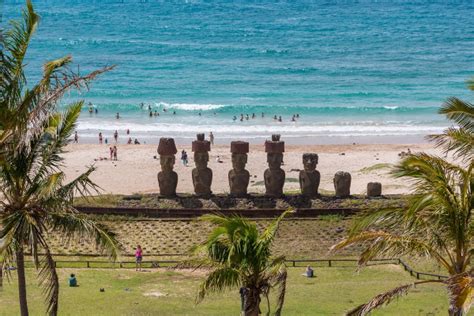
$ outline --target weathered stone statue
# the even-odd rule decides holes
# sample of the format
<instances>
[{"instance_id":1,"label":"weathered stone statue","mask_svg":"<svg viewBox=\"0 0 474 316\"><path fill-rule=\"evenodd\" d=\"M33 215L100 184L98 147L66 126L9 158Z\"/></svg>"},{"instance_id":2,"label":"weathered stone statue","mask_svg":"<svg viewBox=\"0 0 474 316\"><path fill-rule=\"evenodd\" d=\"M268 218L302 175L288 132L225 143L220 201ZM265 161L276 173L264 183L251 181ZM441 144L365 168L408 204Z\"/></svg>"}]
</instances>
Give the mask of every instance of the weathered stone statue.
<instances>
[{"instance_id":1,"label":"weathered stone statue","mask_svg":"<svg viewBox=\"0 0 474 316\"><path fill-rule=\"evenodd\" d=\"M175 162L175 155L177 151L174 140L173 138L160 138L158 149L158 153L160 156L160 160L161 170L158 174L158 180L160 191L160 195L167 197L172 197L176 195L176 189L178 181L178 177L177 173L173 171L173 169Z\"/></svg>"},{"instance_id":2,"label":"weathered stone statue","mask_svg":"<svg viewBox=\"0 0 474 316\"><path fill-rule=\"evenodd\" d=\"M379 182L369 182L367 185L367 197L380 197L382 193L382 184Z\"/></svg>"},{"instance_id":3,"label":"weathered stone statue","mask_svg":"<svg viewBox=\"0 0 474 316\"><path fill-rule=\"evenodd\" d=\"M338 171L335 175L333 180L335 189L335 195L338 197L346 197L350 196L351 177L350 173L342 171Z\"/></svg>"},{"instance_id":4,"label":"weathered stone statue","mask_svg":"<svg viewBox=\"0 0 474 316\"><path fill-rule=\"evenodd\" d=\"M280 141L280 135L272 135L272 141L265 141L265 151L267 154L267 161L269 168L265 170L264 175L264 179L266 191L266 195L273 197L281 197L283 194L283 188L285 180L285 172L281 169L281 165L283 161L284 143L283 141Z\"/></svg>"},{"instance_id":5,"label":"weathered stone statue","mask_svg":"<svg viewBox=\"0 0 474 316\"><path fill-rule=\"evenodd\" d=\"M207 167L209 159L210 142L204 139L204 134L197 134L197 140L192 142L192 150L194 153L194 160L196 167L192 171L192 177L194 189L195 194L199 196L208 196L212 194L211 187L213 174L211 169Z\"/></svg>"},{"instance_id":6,"label":"weathered stone statue","mask_svg":"<svg viewBox=\"0 0 474 316\"><path fill-rule=\"evenodd\" d=\"M309 197L314 197L318 195L318 190L320 182L320 173L316 170L316 166L318 162L318 155L311 153L304 153L303 156L303 162L304 170L300 171L299 176L299 181L302 195Z\"/></svg>"},{"instance_id":7,"label":"weathered stone statue","mask_svg":"<svg viewBox=\"0 0 474 316\"><path fill-rule=\"evenodd\" d=\"M242 197L247 195L247 190L249 182L250 176L249 172L245 168L246 163L248 158L247 154L249 151L249 143L241 141L232 141L231 143L232 163L233 169L229 171L228 176L229 183L230 187L230 195L238 197Z\"/></svg>"}]
</instances>

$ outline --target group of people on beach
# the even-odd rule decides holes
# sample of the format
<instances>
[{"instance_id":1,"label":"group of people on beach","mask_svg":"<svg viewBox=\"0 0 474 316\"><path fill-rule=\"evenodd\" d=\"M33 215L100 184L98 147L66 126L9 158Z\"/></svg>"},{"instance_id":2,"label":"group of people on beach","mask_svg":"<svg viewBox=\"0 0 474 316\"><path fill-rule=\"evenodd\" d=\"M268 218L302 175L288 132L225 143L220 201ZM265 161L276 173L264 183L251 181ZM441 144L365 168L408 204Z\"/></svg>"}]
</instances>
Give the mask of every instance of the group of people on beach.
<instances>
[{"instance_id":1,"label":"group of people on beach","mask_svg":"<svg viewBox=\"0 0 474 316\"><path fill-rule=\"evenodd\" d=\"M257 118L257 115L254 113L252 113L251 117L249 114L245 114L245 115L241 113L240 116L240 122L246 121ZM300 115L298 114L293 114L291 120L292 122L296 122L300 117ZM274 121L282 122L283 121L282 116L280 116L274 115L273 118ZM238 120L238 117L234 115L233 118L233 120L234 122ZM263 118L265 117L265 113L263 111L261 114L261 118Z\"/></svg>"}]
</instances>

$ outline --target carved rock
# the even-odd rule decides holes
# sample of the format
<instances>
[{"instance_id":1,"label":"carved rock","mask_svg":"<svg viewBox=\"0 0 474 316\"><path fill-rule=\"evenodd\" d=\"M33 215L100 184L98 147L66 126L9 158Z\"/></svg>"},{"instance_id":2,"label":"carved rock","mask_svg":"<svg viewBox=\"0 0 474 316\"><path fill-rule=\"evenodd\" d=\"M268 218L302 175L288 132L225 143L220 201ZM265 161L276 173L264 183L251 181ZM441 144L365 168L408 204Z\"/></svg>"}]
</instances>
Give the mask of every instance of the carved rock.
<instances>
[{"instance_id":1,"label":"carved rock","mask_svg":"<svg viewBox=\"0 0 474 316\"><path fill-rule=\"evenodd\" d=\"M318 154L306 153L303 156L303 160L304 170L300 171L299 175L299 179L300 187L302 195L309 197L313 197L318 196L318 190L320 182L320 173L316 169L318 161Z\"/></svg>"},{"instance_id":2,"label":"carved rock","mask_svg":"<svg viewBox=\"0 0 474 316\"><path fill-rule=\"evenodd\" d=\"M161 170L158 174L158 180L160 191L160 195L167 197L172 197L176 195L176 189L178 181L178 177L177 173L173 171L173 169L175 162L175 155L177 151L174 140L173 138L161 138L159 144L158 149L158 153L160 156L160 160Z\"/></svg>"},{"instance_id":3,"label":"carved rock","mask_svg":"<svg viewBox=\"0 0 474 316\"><path fill-rule=\"evenodd\" d=\"M283 161L284 143L283 141L280 141L280 135L272 135L272 141L265 141L265 151L267 154L267 161L269 168L265 170L264 175L264 179L266 191L266 195L274 197L281 197L283 194L283 188L285 180L285 172L281 169L281 165Z\"/></svg>"},{"instance_id":4,"label":"carved rock","mask_svg":"<svg viewBox=\"0 0 474 316\"><path fill-rule=\"evenodd\" d=\"M237 197L242 197L247 195L247 190L249 182L250 176L249 172L245 168L246 163L248 158L247 154L249 151L249 143L241 141L233 141L231 143L232 161L233 169L229 171L228 176L229 183L230 187L230 194Z\"/></svg>"},{"instance_id":5,"label":"carved rock","mask_svg":"<svg viewBox=\"0 0 474 316\"><path fill-rule=\"evenodd\" d=\"M367 197L380 197L382 194L382 184L379 182L369 182L367 185Z\"/></svg>"},{"instance_id":6,"label":"carved rock","mask_svg":"<svg viewBox=\"0 0 474 316\"><path fill-rule=\"evenodd\" d=\"M209 159L208 151L210 151L210 142L204 139L204 134L197 134L197 140L192 142L192 150L194 153L194 160L196 167L192 171L192 177L195 194L199 196L208 196L212 194L211 188L212 182L213 174L211 169L207 167Z\"/></svg>"},{"instance_id":7,"label":"carved rock","mask_svg":"<svg viewBox=\"0 0 474 316\"><path fill-rule=\"evenodd\" d=\"M350 196L351 177L350 173L342 171L338 171L335 175L333 181L334 182L335 194L338 197L346 197Z\"/></svg>"}]
</instances>

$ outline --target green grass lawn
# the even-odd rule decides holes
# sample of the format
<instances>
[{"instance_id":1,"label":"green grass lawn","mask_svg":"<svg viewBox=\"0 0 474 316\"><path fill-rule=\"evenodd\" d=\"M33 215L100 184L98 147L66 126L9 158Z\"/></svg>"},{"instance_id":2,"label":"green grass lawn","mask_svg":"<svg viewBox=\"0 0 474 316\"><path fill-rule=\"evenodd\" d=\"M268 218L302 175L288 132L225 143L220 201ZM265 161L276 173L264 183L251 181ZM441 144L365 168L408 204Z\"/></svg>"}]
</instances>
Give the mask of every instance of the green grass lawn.
<instances>
[{"instance_id":1,"label":"green grass lawn","mask_svg":"<svg viewBox=\"0 0 474 316\"><path fill-rule=\"evenodd\" d=\"M62 286L60 293L60 315L238 315L240 307L238 289L209 296L199 305L194 304L195 295L199 284L203 277L202 272L172 271L162 269L140 272L124 269L64 269L58 269ZM398 265L379 265L366 268L358 272L352 267L315 267L316 278L309 279L302 276L304 268L289 268L289 276L284 310L282 315L342 315L345 311L362 303L376 294L402 284L415 281ZM446 315L447 307L447 296L444 288L436 285L425 285L413 290L409 295L394 302L373 315ZM0 294L0 315L18 315L19 312L15 274L11 282L5 282L3 290ZM41 292L34 277L34 270L28 268L28 291L31 315L42 315L45 311ZM70 273L76 273L80 286L76 288L67 288L67 278ZM105 292L100 292L99 288L104 288ZM264 312L266 304L261 305Z\"/></svg>"}]
</instances>

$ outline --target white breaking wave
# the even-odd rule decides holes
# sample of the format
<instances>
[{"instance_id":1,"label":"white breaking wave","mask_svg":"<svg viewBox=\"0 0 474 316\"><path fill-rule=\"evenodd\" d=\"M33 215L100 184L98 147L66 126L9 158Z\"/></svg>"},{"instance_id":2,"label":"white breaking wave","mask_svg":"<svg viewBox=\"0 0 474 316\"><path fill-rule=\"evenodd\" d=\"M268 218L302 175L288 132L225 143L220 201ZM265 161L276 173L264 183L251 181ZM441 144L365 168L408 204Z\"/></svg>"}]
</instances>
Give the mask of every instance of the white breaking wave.
<instances>
[{"instance_id":1,"label":"white breaking wave","mask_svg":"<svg viewBox=\"0 0 474 316\"><path fill-rule=\"evenodd\" d=\"M197 111L201 110L202 111L217 110L217 109L225 107L225 105L219 104L203 104L183 103L173 103L159 102L154 105L160 108L172 109L190 111Z\"/></svg>"},{"instance_id":2,"label":"white breaking wave","mask_svg":"<svg viewBox=\"0 0 474 316\"><path fill-rule=\"evenodd\" d=\"M441 132L444 128L439 126L415 125L317 125L282 124L266 125L249 125L236 123L225 125L218 125L206 124L194 125L166 123L144 124L125 122L109 122L99 125L89 122L80 122L78 128L79 133L102 132L108 132L112 133L116 130L123 131L128 129L135 134L140 133L143 135L150 134L171 135L182 136L193 135L199 132L203 132L207 133L211 131L222 136L256 136L269 135L275 133L279 133L284 135L303 136L372 136L382 135L384 136L397 135L424 135Z\"/></svg>"}]
</instances>

